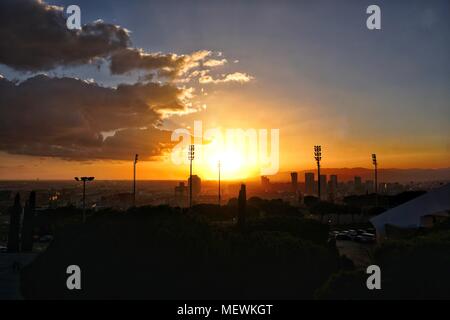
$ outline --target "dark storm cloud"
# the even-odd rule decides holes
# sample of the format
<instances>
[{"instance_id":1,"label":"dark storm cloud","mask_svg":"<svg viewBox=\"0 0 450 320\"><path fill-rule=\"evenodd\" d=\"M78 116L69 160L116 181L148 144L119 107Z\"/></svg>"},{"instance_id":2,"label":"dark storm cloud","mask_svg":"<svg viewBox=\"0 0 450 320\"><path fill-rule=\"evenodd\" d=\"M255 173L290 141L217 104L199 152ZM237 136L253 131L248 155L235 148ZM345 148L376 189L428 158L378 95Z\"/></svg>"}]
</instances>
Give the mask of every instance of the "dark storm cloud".
<instances>
[{"instance_id":1,"label":"dark storm cloud","mask_svg":"<svg viewBox=\"0 0 450 320\"><path fill-rule=\"evenodd\" d=\"M0 63L4 64L21 71L36 71L47 70L60 66L80 65L90 63L97 58L109 59L111 74L122 74L136 70L146 70L160 77L174 78L194 67L198 66L198 62L209 55L209 51L200 51L187 55L183 55L156 53L147 53L140 49L129 47L131 43L127 30L119 26L106 23L100 20L83 26L81 30L69 30L66 25L66 19L62 7L49 5L39 0L0 0Z\"/></svg>"},{"instance_id":2,"label":"dark storm cloud","mask_svg":"<svg viewBox=\"0 0 450 320\"><path fill-rule=\"evenodd\" d=\"M66 18L62 7L49 5L39 0L0 0L0 64L4 64L16 70L33 72L49 70L59 66L71 66L91 63L98 59L108 62L111 74L123 74L138 70L143 70L147 71L146 79L151 79L156 76L170 80L187 80L192 79L189 73L195 68L207 71L207 68L223 65L226 60L206 60L212 53L206 50L196 51L192 53L179 55L174 53L150 53L143 50L131 47L131 42L128 31L124 28L116 25L106 23L100 20L83 26L81 30L69 30L66 25Z\"/></svg>"},{"instance_id":3,"label":"dark storm cloud","mask_svg":"<svg viewBox=\"0 0 450 320\"><path fill-rule=\"evenodd\" d=\"M202 61L212 53L206 50L202 50L194 52L188 55L167 54L157 53L147 53L141 49L127 48L126 49L118 50L111 56L111 60L110 69L113 74L121 74L136 70L157 71L156 74L162 77L174 78L178 76L181 76L196 67L200 66L200 61Z\"/></svg>"},{"instance_id":4,"label":"dark storm cloud","mask_svg":"<svg viewBox=\"0 0 450 320\"><path fill-rule=\"evenodd\" d=\"M197 80L202 75L209 74L210 68L224 64L204 61L213 53L203 50L181 55L170 53L150 53L132 47L128 31L122 27L100 21L84 25L81 30L68 30L62 7L49 5L39 0L0 0L0 63L19 71L35 73L39 71L52 69L56 67L88 64L98 59L108 63L112 74L124 74L139 70L147 71L143 81L132 85L122 83L115 88L102 87L94 83L71 78L51 78L41 75L32 77L18 85L0 76L0 151L16 154L57 157L74 160L107 159L124 160L138 152L142 159L155 157L164 153L172 145L169 132L157 128L163 117L174 114L182 114L196 110L192 105L193 88L179 88L175 84ZM155 78L163 79L165 84L151 82ZM210 77L207 83L220 83Z\"/></svg>"},{"instance_id":5,"label":"dark storm cloud","mask_svg":"<svg viewBox=\"0 0 450 320\"><path fill-rule=\"evenodd\" d=\"M152 83L129 85L121 85L116 88L106 88L90 82L68 78L52 78L40 75L17 84L0 77L0 150L15 154L58 157L72 160L95 159L112 159L123 160L138 152L145 158L161 155L171 145L169 132L156 128L161 118L160 109L179 111L184 111L184 106L180 98L184 94L183 90L172 86Z\"/></svg>"},{"instance_id":6,"label":"dark storm cloud","mask_svg":"<svg viewBox=\"0 0 450 320\"><path fill-rule=\"evenodd\" d=\"M181 67L183 61L175 55L163 54L159 53L151 54L146 53L141 50L132 48L126 48L128 49L121 50L113 54L111 58L111 72L114 74L122 74L134 70L141 69L154 70L162 68L177 69Z\"/></svg>"},{"instance_id":7,"label":"dark storm cloud","mask_svg":"<svg viewBox=\"0 0 450 320\"><path fill-rule=\"evenodd\" d=\"M7 65L17 70L28 71L48 70L61 65L70 65L90 63L93 58L108 56L112 52L118 49L127 47L130 42L127 30L118 26L98 21L83 26L82 30L69 30L66 26L66 18L61 7L52 6L37 0L0 0L0 63Z\"/></svg>"}]
</instances>

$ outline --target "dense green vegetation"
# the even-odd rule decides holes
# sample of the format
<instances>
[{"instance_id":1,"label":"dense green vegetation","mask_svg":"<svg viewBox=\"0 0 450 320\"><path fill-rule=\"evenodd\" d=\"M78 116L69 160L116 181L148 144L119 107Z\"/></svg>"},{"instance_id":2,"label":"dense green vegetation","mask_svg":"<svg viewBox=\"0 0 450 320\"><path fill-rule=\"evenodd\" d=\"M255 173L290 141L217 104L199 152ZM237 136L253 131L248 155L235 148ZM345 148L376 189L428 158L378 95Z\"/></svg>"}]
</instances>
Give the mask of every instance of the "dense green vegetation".
<instances>
[{"instance_id":1,"label":"dense green vegetation","mask_svg":"<svg viewBox=\"0 0 450 320\"><path fill-rule=\"evenodd\" d=\"M274 215L263 218L248 219L244 229L238 229L235 224L212 224L204 214L196 214L197 206L190 214L179 209L162 206L131 209L126 212L104 211L91 215L85 226L73 222L73 209L62 210L46 213L46 218L52 227L55 238L47 250L23 271L22 292L26 298L129 298L174 299L199 298L203 299L224 298L236 299L247 298L267 298L312 299L315 290L339 267L339 258L336 250L327 246L328 227L316 222L293 216ZM69 291L66 287L66 267L72 264L80 265L82 272L82 291ZM67 215L67 223L63 223L63 215Z\"/></svg>"},{"instance_id":2,"label":"dense green vegetation","mask_svg":"<svg viewBox=\"0 0 450 320\"><path fill-rule=\"evenodd\" d=\"M81 224L81 211L72 207L53 209L41 212L33 219L36 235L53 234L54 238L47 250L22 271L22 292L25 298L42 299L115 299L124 298L147 299L246 299L270 298L277 299L407 299L450 298L450 219L430 229L409 233L400 240L384 241L372 251L372 263L381 266L382 290L367 290L365 269L356 269L351 260L339 255L334 242L328 240L329 226L303 216L304 211L319 215L330 212L359 214L359 207L312 202L306 210L293 207L282 201L251 198L245 204L245 224L238 226L239 202L234 198L225 206L203 204L195 206L190 210L165 206L132 208L127 211L106 210L89 213L87 223ZM74 263L82 269L82 291L71 291L66 289L66 268Z\"/></svg>"}]
</instances>

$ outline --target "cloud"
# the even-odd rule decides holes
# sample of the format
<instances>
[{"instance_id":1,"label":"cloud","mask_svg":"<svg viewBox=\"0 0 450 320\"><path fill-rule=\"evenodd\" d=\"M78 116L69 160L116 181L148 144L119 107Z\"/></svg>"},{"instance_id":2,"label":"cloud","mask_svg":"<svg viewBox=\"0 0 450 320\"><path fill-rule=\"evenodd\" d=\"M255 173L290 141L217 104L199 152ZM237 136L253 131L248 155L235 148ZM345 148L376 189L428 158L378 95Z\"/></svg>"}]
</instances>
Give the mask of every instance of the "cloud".
<instances>
[{"instance_id":1,"label":"cloud","mask_svg":"<svg viewBox=\"0 0 450 320\"><path fill-rule=\"evenodd\" d=\"M111 62L110 67L112 74L122 74L138 70L156 71L158 76L163 77L167 77L172 79L176 77L182 76L192 69L199 66L199 62L205 59L211 52L206 50L202 50L191 53L192 54L179 55L171 53L167 54L159 53L146 53L143 49L127 48L115 52L110 59Z\"/></svg>"},{"instance_id":2,"label":"cloud","mask_svg":"<svg viewBox=\"0 0 450 320\"><path fill-rule=\"evenodd\" d=\"M98 21L84 25L81 30L69 30L66 26L66 21L62 7L48 5L44 2L36 0L0 0L0 63L4 64L21 71L37 71L48 70L63 65L76 65L90 63L93 59L107 56L116 50L127 47L130 42L128 31L122 27Z\"/></svg>"},{"instance_id":3,"label":"cloud","mask_svg":"<svg viewBox=\"0 0 450 320\"><path fill-rule=\"evenodd\" d=\"M224 75L220 78L215 79L211 76L207 74L200 77L199 79L199 83L204 84L215 84L232 82L245 83L250 81L254 79L253 77L245 73L238 72L234 72L234 73Z\"/></svg>"},{"instance_id":4,"label":"cloud","mask_svg":"<svg viewBox=\"0 0 450 320\"><path fill-rule=\"evenodd\" d=\"M225 59L218 60L216 59L212 59L205 61L203 64L203 66L210 67L214 67L221 66L227 63L227 60Z\"/></svg>"},{"instance_id":5,"label":"cloud","mask_svg":"<svg viewBox=\"0 0 450 320\"><path fill-rule=\"evenodd\" d=\"M83 25L82 30L69 30L66 26L66 20L62 7L50 5L40 0L0 0L0 63L19 71L30 72L35 75L19 84L0 76L0 151L17 154L79 160L107 159L122 160L129 159L130 154L140 153L142 159L153 159L165 153L172 144L169 132L158 127L162 120L174 114L181 115L200 110L202 102L194 103L194 88L180 87L189 83L214 84L233 82L244 83L253 79L249 74L238 72L227 74L215 79L210 74L210 68L226 64L226 59L212 59L213 52L206 50L199 50L189 54L155 53L132 47L129 30L100 20ZM115 88L98 86L93 79L83 80L72 78L52 78L35 73L61 67L89 64L100 60L107 64L112 74L126 74L138 71L147 71L136 84L120 84ZM222 57L222 53L215 52L216 57Z\"/></svg>"},{"instance_id":6,"label":"cloud","mask_svg":"<svg viewBox=\"0 0 450 320\"><path fill-rule=\"evenodd\" d=\"M140 49L132 47L128 30L120 26L106 23L101 20L83 25L81 30L69 30L66 25L63 7L50 5L41 0L0 0L0 64L4 64L18 71L36 72L50 70L60 66L71 66L87 64L99 61L108 62L111 74L117 75L142 70L149 72L140 80L149 81L159 79L183 83L191 81L194 77L190 73L202 71L208 72L208 68L220 66L227 63L227 59L208 59L213 54L208 50L201 50L188 54L162 53L153 53ZM233 81L246 82L246 78L232 79L241 73L236 73L229 78L214 81L209 77L202 79L211 83L219 83ZM222 52L215 52L216 56L221 57Z\"/></svg>"},{"instance_id":7,"label":"cloud","mask_svg":"<svg viewBox=\"0 0 450 320\"><path fill-rule=\"evenodd\" d=\"M0 150L14 154L57 157L73 160L111 159L122 160L128 159L132 153L140 153L144 159L149 159L162 155L172 144L170 140L170 132L158 128L165 109L173 113L184 113L188 108L183 101L190 90L175 87L169 84L158 84L154 83L127 85L123 84L115 88L102 87L94 83L70 78L51 78L39 75L17 84L5 79L0 79ZM104 137L103 132L114 132Z\"/></svg>"},{"instance_id":8,"label":"cloud","mask_svg":"<svg viewBox=\"0 0 450 320\"><path fill-rule=\"evenodd\" d=\"M50 70L59 66L72 66L92 63L97 59L101 59L110 63L109 67L112 74L123 74L138 70L146 70L158 76L172 79L184 75L190 70L199 66L199 62L208 57L211 52L206 50L197 51L190 54L179 55L172 53L148 53L141 49L132 48L128 30L119 26L106 23L100 20L82 26L82 30L69 30L66 26L66 20L62 7L49 5L42 1L36 0L0 0L0 63L19 71L29 71L34 72Z\"/></svg>"}]
</instances>

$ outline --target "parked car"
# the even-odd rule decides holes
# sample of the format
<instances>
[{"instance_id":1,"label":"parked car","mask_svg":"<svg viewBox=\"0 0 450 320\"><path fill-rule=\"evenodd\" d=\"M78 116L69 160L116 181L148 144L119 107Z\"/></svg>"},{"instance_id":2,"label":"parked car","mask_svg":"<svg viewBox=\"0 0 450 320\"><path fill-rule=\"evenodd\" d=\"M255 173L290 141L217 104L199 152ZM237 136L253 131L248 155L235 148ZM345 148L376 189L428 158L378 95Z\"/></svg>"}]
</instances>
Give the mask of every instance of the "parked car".
<instances>
[{"instance_id":1,"label":"parked car","mask_svg":"<svg viewBox=\"0 0 450 320\"><path fill-rule=\"evenodd\" d=\"M339 235L339 231L333 231L329 232L329 237L334 238L335 238L338 233Z\"/></svg>"},{"instance_id":2,"label":"parked car","mask_svg":"<svg viewBox=\"0 0 450 320\"><path fill-rule=\"evenodd\" d=\"M344 233L340 233L335 236L336 241L337 240L352 240L352 236L348 235L350 234Z\"/></svg>"},{"instance_id":3,"label":"parked car","mask_svg":"<svg viewBox=\"0 0 450 320\"><path fill-rule=\"evenodd\" d=\"M368 232L364 233L363 232L362 236L374 238L376 238L376 235L372 233L366 233Z\"/></svg>"},{"instance_id":4,"label":"parked car","mask_svg":"<svg viewBox=\"0 0 450 320\"><path fill-rule=\"evenodd\" d=\"M51 242L53 240L53 236L51 235L45 235L39 238L39 242L44 242L42 243Z\"/></svg>"},{"instance_id":5,"label":"parked car","mask_svg":"<svg viewBox=\"0 0 450 320\"><path fill-rule=\"evenodd\" d=\"M354 238L355 243L356 242L365 243L371 243L375 242L375 237L371 236L361 235L359 235Z\"/></svg>"}]
</instances>

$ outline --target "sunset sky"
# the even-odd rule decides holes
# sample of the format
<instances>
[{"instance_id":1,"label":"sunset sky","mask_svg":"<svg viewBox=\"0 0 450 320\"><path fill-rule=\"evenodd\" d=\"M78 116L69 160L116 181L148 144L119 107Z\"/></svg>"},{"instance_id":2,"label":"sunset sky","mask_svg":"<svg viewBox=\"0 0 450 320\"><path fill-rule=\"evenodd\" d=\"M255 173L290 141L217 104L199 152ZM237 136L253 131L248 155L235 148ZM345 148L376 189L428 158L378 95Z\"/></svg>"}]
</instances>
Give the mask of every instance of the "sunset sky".
<instances>
[{"instance_id":1,"label":"sunset sky","mask_svg":"<svg viewBox=\"0 0 450 320\"><path fill-rule=\"evenodd\" d=\"M179 179L187 177L188 165L173 165L169 156L171 150L170 135L175 128L192 129L195 120L202 120L204 128L280 129L280 171L314 168L313 145L322 144L324 167L371 167L371 153L377 153L381 168L450 168L450 4L447 0L417 1L234 1L134 1L22 1L2 0L0 6L0 173L0 179L71 179L76 175L91 175L101 179L131 179L134 152L140 154L138 179ZM80 5L82 24L91 26L77 34L67 30L61 9L47 4L65 7L72 4ZM366 28L366 7L375 3L381 7L382 29L371 31ZM214 179L214 170L208 167L197 167L197 173L207 179ZM231 168L224 178L235 179L245 173Z\"/></svg>"}]
</instances>

